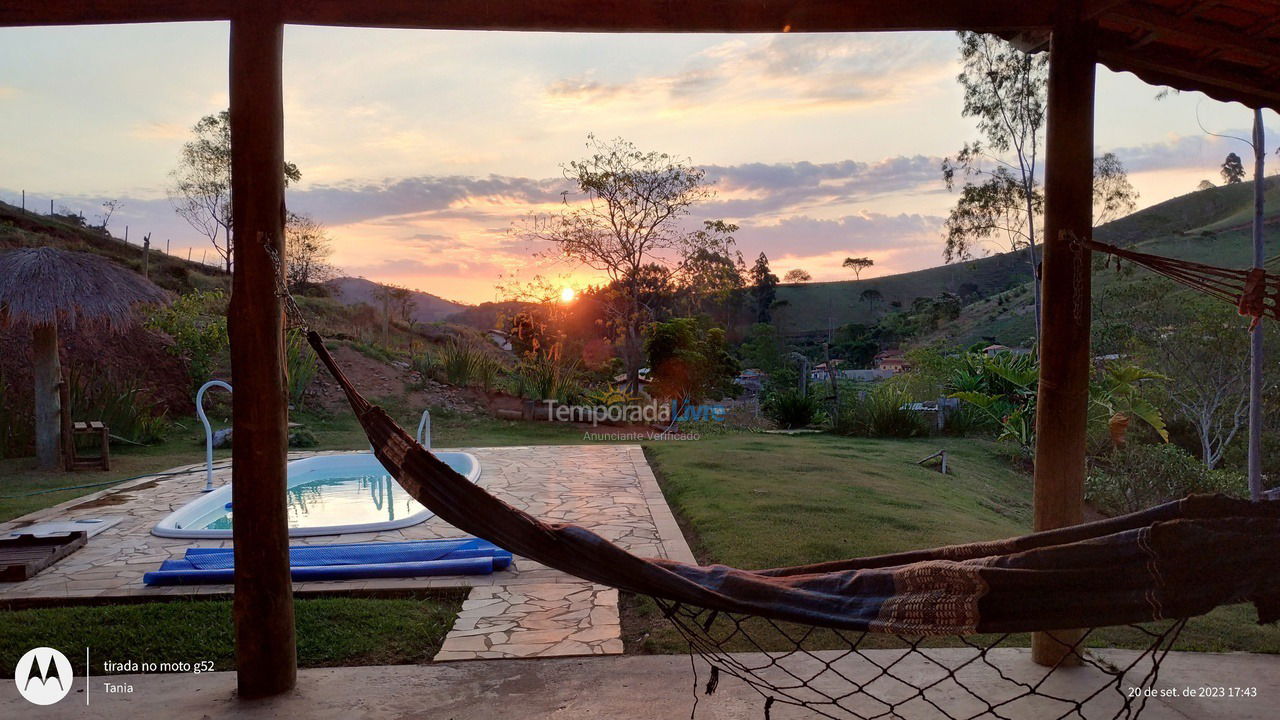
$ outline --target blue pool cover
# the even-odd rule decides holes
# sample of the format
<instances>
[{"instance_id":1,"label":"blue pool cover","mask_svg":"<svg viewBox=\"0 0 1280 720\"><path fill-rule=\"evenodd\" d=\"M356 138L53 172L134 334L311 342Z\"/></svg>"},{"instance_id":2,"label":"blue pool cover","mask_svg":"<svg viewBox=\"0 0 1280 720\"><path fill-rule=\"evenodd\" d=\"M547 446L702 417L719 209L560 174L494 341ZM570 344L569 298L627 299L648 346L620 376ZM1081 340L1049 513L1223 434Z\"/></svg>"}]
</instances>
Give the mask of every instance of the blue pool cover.
<instances>
[{"instance_id":1,"label":"blue pool cover","mask_svg":"<svg viewBox=\"0 0 1280 720\"><path fill-rule=\"evenodd\" d=\"M448 575L469 575L486 574L508 567L513 557L510 553L482 539L466 538L388 543L366 543L292 546L289 550L292 579L296 581ZM234 579L234 550L227 548L187 548L184 558L165 560L159 570L146 573L143 580L146 585L168 585L214 583L231 583Z\"/></svg>"}]
</instances>

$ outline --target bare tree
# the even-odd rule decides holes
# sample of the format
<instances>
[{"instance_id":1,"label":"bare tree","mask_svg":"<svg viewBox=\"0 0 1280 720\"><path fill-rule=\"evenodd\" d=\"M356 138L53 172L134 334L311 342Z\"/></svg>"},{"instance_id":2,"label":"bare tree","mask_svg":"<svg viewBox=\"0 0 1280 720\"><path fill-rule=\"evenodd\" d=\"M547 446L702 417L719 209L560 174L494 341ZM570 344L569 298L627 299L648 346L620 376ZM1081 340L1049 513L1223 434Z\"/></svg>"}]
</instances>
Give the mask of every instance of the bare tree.
<instances>
[{"instance_id":1,"label":"bare tree","mask_svg":"<svg viewBox=\"0 0 1280 720\"><path fill-rule=\"evenodd\" d=\"M101 228L107 230L109 222L113 214L118 210L123 207L123 203L118 200L109 200L102 203L103 210Z\"/></svg>"},{"instance_id":2,"label":"bare tree","mask_svg":"<svg viewBox=\"0 0 1280 720\"><path fill-rule=\"evenodd\" d=\"M788 283L802 283L812 281L812 275L803 269L793 269L784 274L783 282Z\"/></svg>"}]
</instances>

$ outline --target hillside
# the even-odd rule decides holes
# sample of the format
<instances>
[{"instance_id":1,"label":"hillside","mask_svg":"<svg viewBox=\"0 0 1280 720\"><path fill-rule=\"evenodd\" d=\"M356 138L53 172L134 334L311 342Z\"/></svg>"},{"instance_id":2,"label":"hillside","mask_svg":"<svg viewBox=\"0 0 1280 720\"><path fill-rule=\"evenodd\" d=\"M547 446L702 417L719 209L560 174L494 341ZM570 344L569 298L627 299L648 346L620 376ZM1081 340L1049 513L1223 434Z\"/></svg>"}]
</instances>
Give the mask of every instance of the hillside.
<instances>
[{"instance_id":1,"label":"hillside","mask_svg":"<svg viewBox=\"0 0 1280 720\"><path fill-rule=\"evenodd\" d=\"M0 202L0 251L13 249L51 246L66 250L86 252L104 256L137 272L142 272L144 250L140 243L128 243L99 228L86 226L77 215L43 215ZM175 292L184 292L192 289L227 288L230 280L225 272L212 267L165 254L162 245L151 247L147 260L149 278L159 286Z\"/></svg>"},{"instance_id":2,"label":"hillside","mask_svg":"<svg viewBox=\"0 0 1280 720\"><path fill-rule=\"evenodd\" d=\"M1101 241L1126 246L1145 252L1227 267L1248 267L1251 262L1252 183L1241 183L1236 185L1203 190L1169 200L1098 228L1095 236ZM923 340L925 344L942 343L966 345L988 341L1011 345L1027 345L1034 334L1033 301L1029 285L1025 284L965 306L959 318ZM1280 253L1280 184L1275 177L1268 179L1266 226L1266 255L1270 257ZM1105 258L1095 258L1093 295L1096 300L1120 283L1133 282L1146 274L1122 274L1101 270Z\"/></svg>"},{"instance_id":3,"label":"hillside","mask_svg":"<svg viewBox=\"0 0 1280 720\"><path fill-rule=\"evenodd\" d=\"M892 302L908 307L916 297L933 297L945 291L958 295L967 303L961 318L926 340L972 342L989 339L1011 345L1026 344L1033 332L1032 301L1026 255L1005 253L913 272L855 281L779 285L774 320L784 335L801 335L851 323L870 324L893 308ZM1163 202L1095 229L1100 241L1221 265L1245 266L1250 260L1248 240L1252 215L1252 182L1197 191ZM1271 229L1280 223L1280 182L1270 177L1267 194L1268 222ZM873 305L861 299L863 293L874 288L883 298Z\"/></svg>"},{"instance_id":4,"label":"hillside","mask_svg":"<svg viewBox=\"0 0 1280 720\"><path fill-rule=\"evenodd\" d=\"M380 308L382 302L379 294L384 285L363 278L351 277L341 277L326 283L335 299L346 305L365 304ZM440 321L468 307L421 291L411 291L414 303L411 313L414 320L420 323L428 323Z\"/></svg>"}]
</instances>

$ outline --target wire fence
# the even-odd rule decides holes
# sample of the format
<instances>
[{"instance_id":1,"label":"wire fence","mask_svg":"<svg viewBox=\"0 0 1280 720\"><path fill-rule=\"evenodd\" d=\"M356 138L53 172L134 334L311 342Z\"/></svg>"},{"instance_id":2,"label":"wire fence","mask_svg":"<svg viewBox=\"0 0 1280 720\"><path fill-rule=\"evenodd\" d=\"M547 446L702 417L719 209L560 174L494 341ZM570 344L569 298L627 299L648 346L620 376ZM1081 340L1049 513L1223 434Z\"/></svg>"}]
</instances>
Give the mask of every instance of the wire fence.
<instances>
[{"instance_id":1,"label":"wire fence","mask_svg":"<svg viewBox=\"0 0 1280 720\"><path fill-rule=\"evenodd\" d=\"M100 213L94 219L101 219L101 224L94 224L85 214L84 209L74 209L64 204L59 204L56 198L39 198L29 195L22 189L12 198L0 197L0 201L19 209L22 214L43 217L69 224L82 229L101 232L104 240L118 242L125 246L161 253L169 257L202 266L210 271L219 272L226 270L222 259L216 250L212 250L202 241L194 245L174 245L172 238L166 237L163 241L151 238L151 233L132 233L129 225L124 225L124 237L115 236L107 227L107 217Z\"/></svg>"}]
</instances>

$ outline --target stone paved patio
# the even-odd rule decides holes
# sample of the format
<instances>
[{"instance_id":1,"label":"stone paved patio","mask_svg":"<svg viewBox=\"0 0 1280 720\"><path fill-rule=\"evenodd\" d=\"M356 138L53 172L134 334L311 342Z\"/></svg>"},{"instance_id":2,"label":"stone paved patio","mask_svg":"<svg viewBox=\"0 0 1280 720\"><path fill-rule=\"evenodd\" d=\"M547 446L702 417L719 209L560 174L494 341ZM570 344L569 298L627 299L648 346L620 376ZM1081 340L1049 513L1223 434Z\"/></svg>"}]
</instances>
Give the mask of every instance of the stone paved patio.
<instances>
[{"instance_id":1,"label":"stone paved patio","mask_svg":"<svg viewBox=\"0 0 1280 720\"><path fill-rule=\"evenodd\" d=\"M295 583L295 593L397 590L472 587L461 614L437 658L443 660L564 655L614 654L622 652L616 592L517 556L509 569L484 576L379 579ZM541 518L581 524L637 554L694 561L639 446L595 445L463 449L479 458L483 472L478 483L502 499ZM0 535L41 521L120 516L123 520L90 539L88 546L24 583L0 583L0 602L43 603L103 598L228 595L231 585L146 587L141 576L170 557L181 557L188 547L230 547L231 541L163 538L149 534L152 527L167 514L198 496L204 481L202 464L172 470L180 475L141 479L0 524ZM435 517L421 524L397 530L291 539L294 544L419 540L459 536L463 534ZM214 471L216 486L230 481L230 469ZM295 459L321 453L291 454Z\"/></svg>"}]
</instances>

